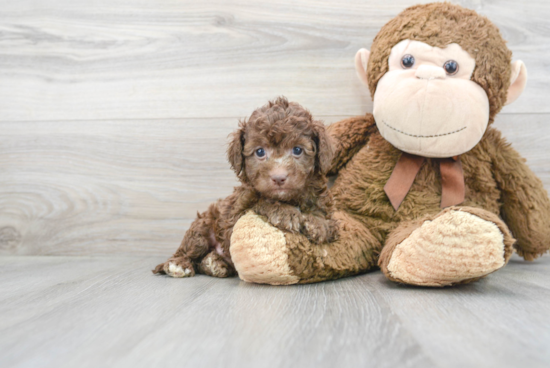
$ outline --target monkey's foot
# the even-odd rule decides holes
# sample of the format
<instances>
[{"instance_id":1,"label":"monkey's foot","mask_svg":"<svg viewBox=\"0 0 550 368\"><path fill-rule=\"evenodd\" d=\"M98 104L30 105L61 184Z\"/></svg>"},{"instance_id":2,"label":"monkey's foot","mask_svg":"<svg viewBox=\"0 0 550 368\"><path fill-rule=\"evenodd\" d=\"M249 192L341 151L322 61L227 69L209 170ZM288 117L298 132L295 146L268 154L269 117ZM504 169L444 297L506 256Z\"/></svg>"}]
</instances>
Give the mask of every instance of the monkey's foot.
<instances>
[{"instance_id":1,"label":"monkey's foot","mask_svg":"<svg viewBox=\"0 0 550 368\"><path fill-rule=\"evenodd\" d=\"M195 271L193 266L189 259L185 257L179 257L175 258L170 258L167 262L159 264L153 271L153 273L158 274L166 274L172 277L177 278L191 277L195 275Z\"/></svg>"},{"instance_id":2,"label":"monkey's foot","mask_svg":"<svg viewBox=\"0 0 550 368\"><path fill-rule=\"evenodd\" d=\"M503 267L508 261L512 253L512 247L514 240L505 224L495 215L485 210L466 207L451 207L430 218L402 224L390 234L380 256L379 265L383 272L390 280L407 284L425 286L447 286L475 281Z\"/></svg>"}]
</instances>

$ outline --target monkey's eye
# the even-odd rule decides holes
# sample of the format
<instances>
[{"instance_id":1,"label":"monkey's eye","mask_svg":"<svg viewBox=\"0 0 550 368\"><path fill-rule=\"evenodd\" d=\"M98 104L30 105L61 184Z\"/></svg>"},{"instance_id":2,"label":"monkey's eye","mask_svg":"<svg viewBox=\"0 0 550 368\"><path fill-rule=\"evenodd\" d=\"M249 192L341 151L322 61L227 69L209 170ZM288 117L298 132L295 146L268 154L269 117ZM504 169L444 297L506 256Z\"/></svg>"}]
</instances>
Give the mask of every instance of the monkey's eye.
<instances>
[{"instance_id":1,"label":"monkey's eye","mask_svg":"<svg viewBox=\"0 0 550 368\"><path fill-rule=\"evenodd\" d=\"M448 60L450 61L445 62L444 66L443 66L445 70L448 75L453 75L457 73L459 68L459 66L457 62L453 60Z\"/></svg>"},{"instance_id":2,"label":"monkey's eye","mask_svg":"<svg viewBox=\"0 0 550 368\"><path fill-rule=\"evenodd\" d=\"M294 156L300 156L304 150L300 147L297 146L293 148L292 152Z\"/></svg>"},{"instance_id":3,"label":"monkey's eye","mask_svg":"<svg viewBox=\"0 0 550 368\"><path fill-rule=\"evenodd\" d=\"M415 59L412 55L408 54L402 57L401 64L403 68L411 68L413 65L414 67Z\"/></svg>"},{"instance_id":4,"label":"monkey's eye","mask_svg":"<svg viewBox=\"0 0 550 368\"><path fill-rule=\"evenodd\" d=\"M266 157L265 156L266 154L264 149L262 148L258 148L255 152L256 156L260 158Z\"/></svg>"}]
</instances>

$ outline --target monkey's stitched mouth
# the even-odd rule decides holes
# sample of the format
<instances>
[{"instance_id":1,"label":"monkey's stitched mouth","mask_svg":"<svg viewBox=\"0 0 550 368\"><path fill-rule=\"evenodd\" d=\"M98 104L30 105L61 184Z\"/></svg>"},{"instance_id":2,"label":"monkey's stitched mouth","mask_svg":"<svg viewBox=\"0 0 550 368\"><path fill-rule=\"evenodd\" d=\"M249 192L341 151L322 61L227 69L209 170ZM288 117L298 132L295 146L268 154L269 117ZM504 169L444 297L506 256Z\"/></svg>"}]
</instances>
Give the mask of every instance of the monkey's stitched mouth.
<instances>
[{"instance_id":1,"label":"monkey's stitched mouth","mask_svg":"<svg viewBox=\"0 0 550 368\"><path fill-rule=\"evenodd\" d=\"M395 131L408 136L419 138L432 138L449 135L460 132L468 127L465 126L457 130L445 133L433 135L417 135L404 132L388 124L384 121L382 121L386 126Z\"/></svg>"}]
</instances>

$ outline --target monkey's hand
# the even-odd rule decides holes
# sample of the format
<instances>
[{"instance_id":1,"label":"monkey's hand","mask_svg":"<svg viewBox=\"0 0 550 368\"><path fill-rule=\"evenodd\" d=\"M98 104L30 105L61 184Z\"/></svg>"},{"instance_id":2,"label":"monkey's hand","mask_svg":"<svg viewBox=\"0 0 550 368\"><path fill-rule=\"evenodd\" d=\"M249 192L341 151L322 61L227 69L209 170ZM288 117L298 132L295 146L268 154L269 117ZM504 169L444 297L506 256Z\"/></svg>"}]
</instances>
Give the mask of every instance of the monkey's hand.
<instances>
[{"instance_id":1,"label":"monkey's hand","mask_svg":"<svg viewBox=\"0 0 550 368\"><path fill-rule=\"evenodd\" d=\"M270 202L261 200L253 209L258 215L265 216L268 222L281 230L296 233L300 233L302 214L299 208L284 203L276 202Z\"/></svg>"},{"instance_id":2,"label":"monkey's hand","mask_svg":"<svg viewBox=\"0 0 550 368\"><path fill-rule=\"evenodd\" d=\"M522 157L501 137L499 132L492 130L486 137L494 139L496 148L491 151L494 155L493 160L494 176L501 192L501 199L502 203L501 212L502 217L517 241L514 246L520 256L527 260L533 260L550 250L550 200L542 182L529 168Z\"/></svg>"},{"instance_id":3,"label":"monkey's hand","mask_svg":"<svg viewBox=\"0 0 550 368\"><path fill-rule=\"evenodd\" d=\"M338 231L336 223L334 220L311 214L304 214L303 216L302 233L311 241L319 244L321 243L332 242L336 240Z\"/></svg>"}]
</instances>

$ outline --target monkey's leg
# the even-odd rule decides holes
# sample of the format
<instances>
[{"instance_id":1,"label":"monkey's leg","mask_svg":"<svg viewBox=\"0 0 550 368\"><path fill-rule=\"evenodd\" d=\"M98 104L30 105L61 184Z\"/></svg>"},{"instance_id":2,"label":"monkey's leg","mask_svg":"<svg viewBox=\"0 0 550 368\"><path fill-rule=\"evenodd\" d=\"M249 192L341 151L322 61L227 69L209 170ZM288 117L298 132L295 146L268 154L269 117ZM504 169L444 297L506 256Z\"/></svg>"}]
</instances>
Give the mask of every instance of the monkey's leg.
<instances>
[{"instance_id":1,"label":"monkey's leg","mask_svg":"<svg viewBox=\"0 0 550 368\"><path fill-rule=\"evenodd\" d=\"M303 235L284 232L272 226L253 212L249 212L241 217L233 229L230 251L233 262L240 278L244 281L277 285L318 282L363 273L376 267L376 263L381 246L379 242L363 224L344 212L338 212L333 215L338 224L339 231L337 240L331 243L313 244Z\"/></svg>"},{"instance_id":2,"label":"monkey's leg","mask_svg":"<svg viewBox=\"0 0 550 368\"><path fill-rule=\"evenodd\" d=\"M467 207L450 207L435 215L411 222L403 223L390 233L380 256L379 265L382 271L390 280L407 284L425 286L447 286L475 281L503 267L508 261L513 251L512 247L514 240L504 222L495 215L482 209Z\"/></svg>"},{"instance_id":3,"label":"monkey's leg","mask_svg":"<svg viewBox=\"0 0 550 368\"><path fill-rule=\"evenodd\" d=\"M172 277L180 278L187 277L191 277L195 275L196 269L195 264L200 262L204 256L210 252L211 246L209 237L213 236L212 225L212 220L209 213L210 209L198 217L191 225L184 237L180 246L174 255L164 263L158 264L152 272L156 274L166 274Z\"/></svg>"}]
</instances>

